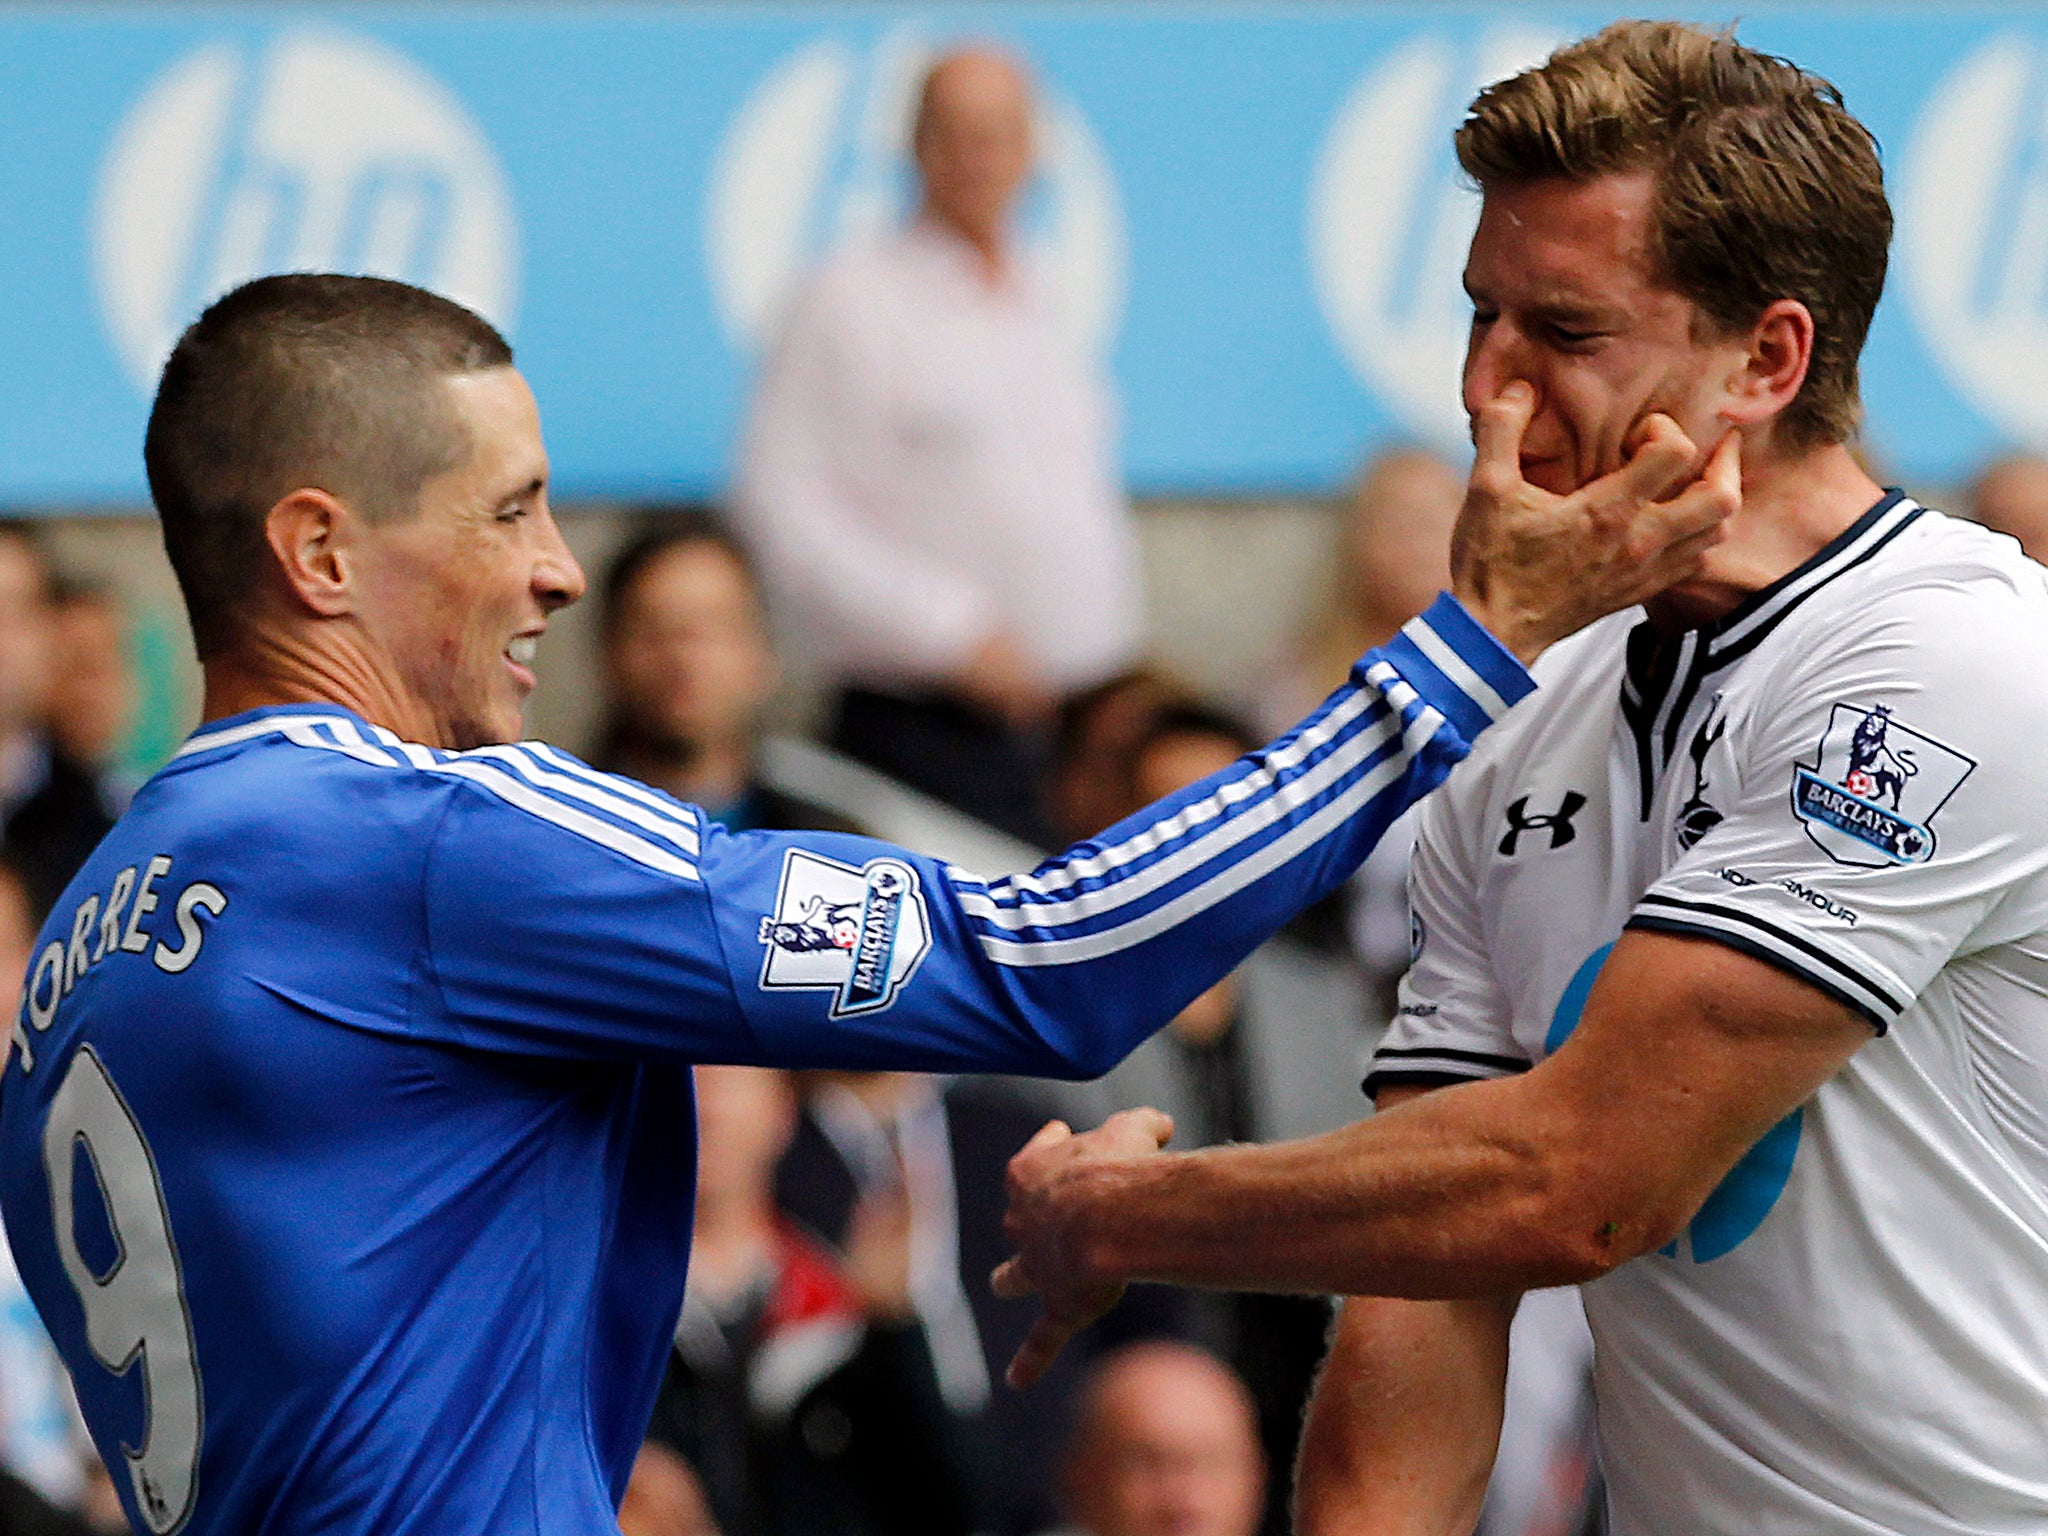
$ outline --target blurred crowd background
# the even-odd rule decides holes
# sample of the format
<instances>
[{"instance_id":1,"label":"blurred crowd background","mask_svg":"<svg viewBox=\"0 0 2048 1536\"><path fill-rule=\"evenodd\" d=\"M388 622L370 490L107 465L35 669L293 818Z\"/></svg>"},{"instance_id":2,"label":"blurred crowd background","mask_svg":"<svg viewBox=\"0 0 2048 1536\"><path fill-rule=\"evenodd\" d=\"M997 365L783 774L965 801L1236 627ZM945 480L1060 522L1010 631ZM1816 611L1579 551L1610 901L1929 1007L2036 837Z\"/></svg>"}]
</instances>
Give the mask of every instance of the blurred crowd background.
<instances>
[{"instance_id":1,"label":"blurred crowd background","mask_svg":"<svg viewBox=\"0 0 2048 1536\"><path fill-rule=\"evenodd\" d=\"M714 501L560 507L594 595L547 636L532 731L697 804L729 826L865 830L996 874L1091 837L1285 730L1444 585L1464 462L1399 441L1380 447L1334 498L1130 501L1118 462L1118 402L1102 370L1068 335L1013 233L1033 167L1033 82L1014 54L980 46L948 52L921 82L909 149L916 187L910 217L841 248L802 280L761 359L725 493ZM1304 916L1105 1080L1076 1085L702 1068L695 1258L667 1377L620 1520L625 1534L1244 1536L1285 1532L1290 1460L1331 1311L1322 1299L1203 1296L1140 1286L1029 1394L1000 1385L1030 1308L993 1300L1006 1158L1050 1115L1084 1126L1140 1102L1171 1111L1181 1146L1308 1135L1369 1113L1357 1086L1408 953L1404 838L1396 833L1337 897ZM25 968L36 928L75 866L195 720L196 685L177 600L148 519L22 505L0 521L0 1003ZM1597 1527L1598 1459L1587 1392L1590 1345L1569 1291L1525 1304L1486 1536L1578 1536ZM118 1513L18 1282L0 1257L0 1532L119 1530ZM2048 459L1998 455L1962 484L1907 489L2048 554Z\"/></svg>"}]
</instances>

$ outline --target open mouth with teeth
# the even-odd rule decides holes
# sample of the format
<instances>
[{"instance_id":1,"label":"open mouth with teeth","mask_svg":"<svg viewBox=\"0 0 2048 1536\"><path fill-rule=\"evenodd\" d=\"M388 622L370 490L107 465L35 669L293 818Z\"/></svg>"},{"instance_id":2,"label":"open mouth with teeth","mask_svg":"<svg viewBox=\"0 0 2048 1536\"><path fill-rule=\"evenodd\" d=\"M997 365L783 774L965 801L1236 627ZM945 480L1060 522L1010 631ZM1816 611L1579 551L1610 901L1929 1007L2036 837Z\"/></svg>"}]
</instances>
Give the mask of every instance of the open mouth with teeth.
<instances>
[{"instance_id":1,"label":"open mouth with teeth","mask_svg":"<svg viewBox=\"0 0 2048 1536\"><path fill-rule=\"evenodd\" d=\"M504 654L513 662L524 667L531 667L536 660L538 645L538 635L521 635L513 638L505 647Z\"/></svg>"}]
</instances>

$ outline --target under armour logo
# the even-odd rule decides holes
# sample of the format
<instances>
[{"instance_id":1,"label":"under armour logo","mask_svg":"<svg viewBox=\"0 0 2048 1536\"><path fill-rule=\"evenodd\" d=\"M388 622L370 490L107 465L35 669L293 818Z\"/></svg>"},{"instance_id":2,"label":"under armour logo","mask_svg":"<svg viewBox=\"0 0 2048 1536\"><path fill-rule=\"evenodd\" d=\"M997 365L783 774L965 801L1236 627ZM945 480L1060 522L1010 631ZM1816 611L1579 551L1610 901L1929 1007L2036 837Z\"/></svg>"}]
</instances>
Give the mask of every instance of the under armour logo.
<instances>
[{"instance_id":1,"label":"under armour logo","mask_svg":"<svg viewBox=\"0 0 2048 1536\"><path fill-rule=\"evenodd\" d=\"M1524 832L1547 831L1550 836L1549 848L1554 850L1570 844L1577 835L1571 819L1586 805L1586 796L1576 791L1567 791L1558 810L1554 813L1526 815L1529 797L1525 795L1506 807L1509 829L1499 845L1499 854L1509 858L1516 854L1520 837Z\"/></svg>"}]
</instances>

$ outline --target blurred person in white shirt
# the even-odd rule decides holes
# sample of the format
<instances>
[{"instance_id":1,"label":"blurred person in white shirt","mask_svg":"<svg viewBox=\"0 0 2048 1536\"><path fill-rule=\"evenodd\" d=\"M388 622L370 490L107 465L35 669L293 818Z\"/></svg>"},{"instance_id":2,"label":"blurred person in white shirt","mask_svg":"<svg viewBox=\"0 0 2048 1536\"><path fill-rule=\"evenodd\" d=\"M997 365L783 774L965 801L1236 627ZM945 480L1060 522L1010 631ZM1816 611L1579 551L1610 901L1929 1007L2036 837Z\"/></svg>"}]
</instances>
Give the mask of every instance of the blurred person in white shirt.
<instances>
[{"instance_id":1,"label":"blurred person in white shirt","mask_svg":"<svg viewBox=\"0 0 2048 1536\"><path fill-rule=\"evenodd\" d=\"M773 582L845 688L834 743L865 761L1024 839L1048 843L1037 793L1046 729L1059 701L1116 673L1132 660L1142 628L1135 537L1113 459L1114 412L1105 382L1062 332L1048 298L1013 239L1012 214L1032 171L1034 102L1025 68L1007 53L979 46L942 55L923 81L911 146L923 195L905 227L832 257L800 296L766 363L742 449L736 502Z\"/></svg>"}]
</instances>

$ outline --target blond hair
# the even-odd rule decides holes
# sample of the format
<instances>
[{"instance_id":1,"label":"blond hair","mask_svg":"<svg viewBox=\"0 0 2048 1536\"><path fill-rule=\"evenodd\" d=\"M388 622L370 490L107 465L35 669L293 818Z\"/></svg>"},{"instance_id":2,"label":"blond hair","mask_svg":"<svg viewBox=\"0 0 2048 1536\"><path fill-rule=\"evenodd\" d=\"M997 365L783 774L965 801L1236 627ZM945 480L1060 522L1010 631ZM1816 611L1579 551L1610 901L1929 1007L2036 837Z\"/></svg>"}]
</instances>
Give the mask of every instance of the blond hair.
<instances>
[{"instance_id":1,"label":"blond hair","mask_svg":"<svg viewBox=\"0 0 2048 1536\"><path fill-rule=\"evenodd\" d=\"M1744 47L1732 37L1670 22L1622 21L1554 53L1545 63L1481 91L1455 138L1460 164L1481 189L1556 178L1582 182L1615 173L1647 170L1655 174L1652 251L1664 278L1722 335L1744 332L1776 300L1791 298L1807 306L1815 325L1813 354L1802 389L1780 418L1789 440L1801 447L1845 441L1854 435L1860 418L1858 360L1884 282L1892 225L1875 138L1845 107L1835 86L1783 59Z\"/></svg>"}]
</instances>

